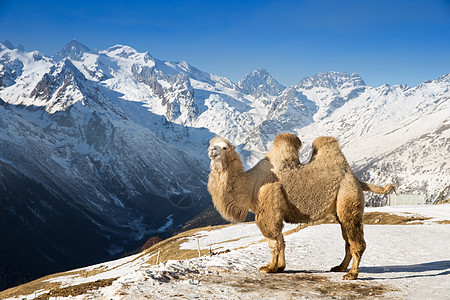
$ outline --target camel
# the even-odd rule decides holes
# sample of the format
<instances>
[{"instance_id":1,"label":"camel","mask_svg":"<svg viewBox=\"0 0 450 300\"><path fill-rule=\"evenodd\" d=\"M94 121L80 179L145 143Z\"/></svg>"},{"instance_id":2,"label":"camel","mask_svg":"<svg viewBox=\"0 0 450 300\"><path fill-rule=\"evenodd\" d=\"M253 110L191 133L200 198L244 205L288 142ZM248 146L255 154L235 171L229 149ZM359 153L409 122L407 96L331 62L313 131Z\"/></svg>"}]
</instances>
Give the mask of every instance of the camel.
<instances>
[{"instance_id":1,"label":"camel","mask_svg":"<svg viewBox=\"0 0 450 300\"><path fill-rule=\"evenodd\" d=\"M390 184L382 187L362 182L355 176L341 151L337 140L332 137L320 137L313 141L313 151L310 161L306 164L300 164L299 155L301 140L293 133L283 133L276 136L271 150L253 167L246 171L235 146L224 137L215 137L210 142L208 154L211 160L208 187L214 206L223 218L231 222L242 222L250 210L255 214L255 221L262 234L268 239L271 256L269 264L261 267L259 271L265 273L283 272L285 268L285 246L282 230L284 221L290 223L305 223L318 220L333 213L341 226L342 234L345 241L345 256L341 264L331 269L332 272L345 272L352 258L353 262L350 271L343 276L343 280L352 280L357 278L359 271L359 263L366 246L363 235L363 225L362 220L365 201L363 191L369 191L383 195L394 189Z\"/></svg>"}]
</instances>

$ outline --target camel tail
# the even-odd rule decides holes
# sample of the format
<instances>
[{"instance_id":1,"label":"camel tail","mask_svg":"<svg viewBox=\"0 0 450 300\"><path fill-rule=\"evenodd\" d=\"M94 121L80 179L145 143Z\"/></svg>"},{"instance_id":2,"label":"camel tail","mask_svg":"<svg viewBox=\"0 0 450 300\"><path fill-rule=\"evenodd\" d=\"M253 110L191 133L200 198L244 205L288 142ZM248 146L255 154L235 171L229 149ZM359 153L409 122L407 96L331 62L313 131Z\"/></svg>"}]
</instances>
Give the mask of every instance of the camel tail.
<instances>
[{"instance_id":1,"label":"camel tail","mask_svg":"<svg viewBox=\"0 0 450 300\"><path fill-rule=\"evenodd\" d=\"M367 183L361 182L360 180L360 184L363 190L364 191L368 191L379 194L386 194L390 192L391 190L394 191L395 194L397 194L395 187L394 185L389 184L384 187L379 186Z\"/></svg>"}]
</instances>

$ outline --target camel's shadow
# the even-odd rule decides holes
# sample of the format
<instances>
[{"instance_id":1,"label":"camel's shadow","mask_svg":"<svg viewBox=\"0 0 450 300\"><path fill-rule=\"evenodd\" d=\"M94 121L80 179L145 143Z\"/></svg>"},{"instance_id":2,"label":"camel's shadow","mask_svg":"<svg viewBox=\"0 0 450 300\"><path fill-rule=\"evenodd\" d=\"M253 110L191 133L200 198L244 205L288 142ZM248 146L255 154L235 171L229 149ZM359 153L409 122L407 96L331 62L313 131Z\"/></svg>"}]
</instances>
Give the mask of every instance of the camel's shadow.
<instances>
[{"instance_id":1,"label":"camel's shadow","mask_svg":"<svg viewBox=\"0 0 450 300\"><path fill-rule=\"evenodd\" d=\"M442 260L444 261L439 261L424 263L408 265L382 266L364 267L360 267L360 274L368 274L372 273L373 274L390 273L389 279L402 279L406 278L429 277L442 276L450 274L450 260ZM372 277L367 277L363 280L369 280L386 279L388 278ZM395 273L415 273L410 275L395 276ZM440 273L433 272L431 275L430 273L424 274L422 273L433 271L439 272Z\"/></svg>"},{"instance_id":2,"label":"camel's shadow","mask_svg":"<svg viewBox=\"0 0 450 300\"><path fill-rule=\"evenodd\" d=\"M424 263L408 265L382 266L360 267L360 275L367 275L359 278L359 279L364 280L371 280L394 279L416 278L421 277L432 277L439 276L450 275L450 260L442 260L444 261L439 261ZM296 274L324 273L327 273L322 270L286 270L285 273ZM383 273L390 274L385 277L365 277L370 274L381 274ZM396 276L396 273L415 273L410 275L401 274L400 276ZM431 274L424 274L423 273L433 271L440 272L438 273L434 272Z\"/></svg>"},{"instance_id":3,"label":"camel's shadow","mask_svg":"<svg viewBox=\"0 0 450 300\"><path fill-rule=\"evenodd\" d=\"M446 260L442 261L439 261L424 263L409 265L384 266L360 267L360 272L371 273L388 273L407 272L411 272L418 273L416 272L437 271L446 271L444 270L450 271L450 260Z\"/></svg>"}]
</instances>

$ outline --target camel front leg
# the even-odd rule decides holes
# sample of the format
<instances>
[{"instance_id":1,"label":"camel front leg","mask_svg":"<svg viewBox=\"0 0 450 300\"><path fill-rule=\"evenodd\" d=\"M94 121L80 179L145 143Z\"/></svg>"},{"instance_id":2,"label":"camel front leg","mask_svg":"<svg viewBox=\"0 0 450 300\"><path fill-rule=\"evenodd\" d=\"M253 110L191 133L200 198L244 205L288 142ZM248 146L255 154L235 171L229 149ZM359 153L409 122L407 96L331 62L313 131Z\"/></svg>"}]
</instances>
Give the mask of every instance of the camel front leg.
<instances>
[{"instance_id":1,"label":"camel front leg","mask_svg":"<svg viewBox=\"0 0 450 300\"><path fill-rule=\"evenodd\" d=\"M260 230L263 235L267 238L271 256L269 264L264 266L259 269L260 272L267 273L283 272L285 268L285 245L284 238L282 232L282 228L283 224L282 221L274 222L270 222L261 214L256 216L256 223Z\"/></svg>"},{"instance_id":2,"label":"camel front leg","mask_svg":"<svg viewBox=\"0 0 450 300\"><path fill-rule=\"evenodd\" d=\"M262 186L258 194L258 200L259 206L255 221L261 232L268 240L271 256L270 262L268 265L264 266L259 269L260 272L269 273L282 272L285 267L285 245L282 233L283 223L283 214L285 202L284 194L281 185L278 183L273 183Z\"/></svg>"},{"instance_id":3,"label":"camel front leg","mask_svg":"<svg viewBox=\"0 0 450 300\"><path fill-rule=\"evenodd\" d=\"M266 273L273 273L277 272L278 268L278 262L279 248L275 239L269 239L268 243L269 245L271 257L270 262L268 265L262 266L259 270L259 272Z\"/></svg>"},{"instance_id":4,"label":"camel front leg","mask_svg":"<svg viewBox=\"0 0 450 300\"><path fill-rule=\"evenodd\" d=\"M280 249L278 256L278 265L277 272L283 272L285 268L285 244L284 239L282 233L279 237L278 242Z\"/></svg>"},{"instance_id":5,"label":"camel front leg","mask_svg":"<svg viewBox=\"0 0 450 300\"><path fill-rule=\"evenodd\" d=\"M260 268L259 271L263 273L270 273L283 272L285 268L285 257L284 253L285 245L282 234L281 237L279 237L275 239L269 239L268 243L269 245L271 256L270 263Z\"/></svg>"}]
</instances>

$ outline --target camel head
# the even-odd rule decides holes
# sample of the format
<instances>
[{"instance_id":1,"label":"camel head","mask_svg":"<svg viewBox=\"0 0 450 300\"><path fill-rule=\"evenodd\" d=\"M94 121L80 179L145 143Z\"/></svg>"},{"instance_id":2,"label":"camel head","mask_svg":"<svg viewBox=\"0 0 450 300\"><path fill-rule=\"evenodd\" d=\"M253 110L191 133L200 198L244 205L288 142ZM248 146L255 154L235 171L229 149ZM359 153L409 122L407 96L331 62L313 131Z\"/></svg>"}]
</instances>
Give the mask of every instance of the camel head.
<instances>
[{"instance_id":1,"label":"camel head","mask_svg":"<svg viewBox=\"0 0 450 300\"><path fill-rule=\"evenodd\" d=\"M210 145L208 149L208 155L211 160L211 171L220 172L224 170L229 166L231 162L235 161L236 159L241 162L239 155L235 151L236 147L229 141L225 138L221 137L216 137L210 140Z\"/></svg>"}]
</instances>

